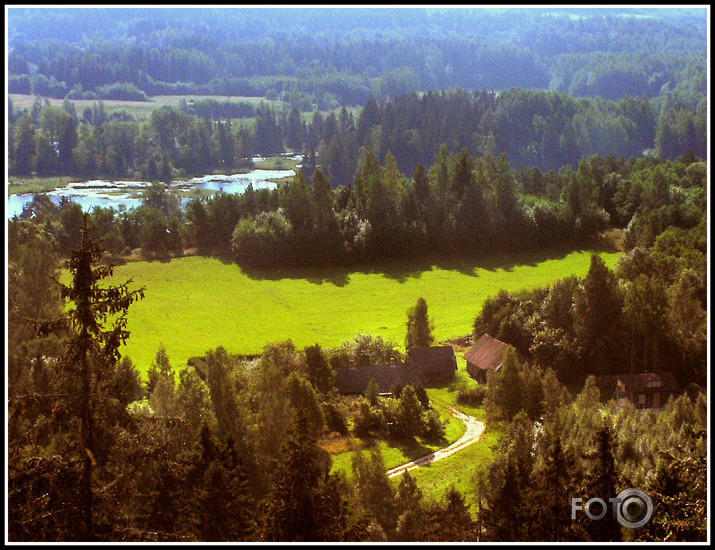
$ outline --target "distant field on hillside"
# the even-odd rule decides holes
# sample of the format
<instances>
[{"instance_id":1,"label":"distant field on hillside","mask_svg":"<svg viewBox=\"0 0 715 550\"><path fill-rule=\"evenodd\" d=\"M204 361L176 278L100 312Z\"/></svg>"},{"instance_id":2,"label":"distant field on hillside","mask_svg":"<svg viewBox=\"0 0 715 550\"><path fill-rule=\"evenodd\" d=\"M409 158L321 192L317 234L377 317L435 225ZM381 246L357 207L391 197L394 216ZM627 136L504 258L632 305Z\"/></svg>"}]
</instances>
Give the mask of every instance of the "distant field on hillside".
<instances>
[{"instance_id":1,"label":"distant field on hillside","mask_svg":"<svg viewBox=\"0 0 715 550\"><path fill-rule=\"evenodd\" d=\"M107 114L123 110L140 120L145 120L149 118L154 110L166 106L177 107L182 99L188 101L192 99L196 101L213 99L221 102L225 101L250 103L256 106L263 102L273 109L284 110L287 104L278 100L269 100L263 97L206 95L161 95L149 97L149 101L102 100ZM36 96L24 94L9 94L15 109L31 109ZM85 108L90 107L100 100L69 100L74 103L80 117ZM64 99L47 98L52 106L61 106Z\"/></svg>"},{"instance_id":2,"label":"distant field on hillside","mask_svg":"<svg viewBox=\"0 0 715 550\"><path fill-rule=\"evenodd\" d=\"M128 327L131 335L122 353L131 357L141 372L145 374L160 344L164 345L174 366L182 368L190 358L222 345L232 353L260 353L265 343L291 339L299 348L317 343L327 347L335 346L361 332L379 335L404 345L406 312L422 296L427 301L436 339L441 340L468 334L485 299L503 289L511 291L545 285L569 275L585 276L590 262L590 251L582 251L553 255L494 256L478 260L458 260L420 263L390 262L362 269L334 268L247 272L237 265L203 257L185 257L165 262L131 262L115 269L115 282L133 278L133 288L146 285L146 298L130 307ZM603 260L612 268L618 257L618 253L602 253Z\"/></svg>"}]
</instances>

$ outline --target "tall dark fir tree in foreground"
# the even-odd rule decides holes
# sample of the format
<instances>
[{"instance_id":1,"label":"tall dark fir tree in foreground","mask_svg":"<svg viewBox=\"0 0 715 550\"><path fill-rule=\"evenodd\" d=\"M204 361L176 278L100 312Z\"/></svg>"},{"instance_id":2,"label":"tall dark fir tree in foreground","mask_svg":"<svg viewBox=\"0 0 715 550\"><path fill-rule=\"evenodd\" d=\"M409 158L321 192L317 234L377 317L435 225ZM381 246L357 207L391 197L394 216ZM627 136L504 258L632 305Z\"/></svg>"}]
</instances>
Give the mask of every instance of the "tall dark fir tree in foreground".
<instances>
[{"instance_id":1,"label":"tall dark fir tree in foreground","mask_svg":"<svg viewBox=\"0 0 715 550\"><path fill-rule=\"evenodd\" d=\"M76 392L67 394L68 408L79 420L80 425L79 452L82 465L79 490L80 540L94 540L93 501L94 494L92 486L93 468L97 467L99 455L95 438L95 415L98 407L103 404L102 391L103 385L114 370L120 358L119 346L127 340L129 333L126 329L128 308L135 301L144 297L144 288L129 290L130 281L116 286L100 286L100 281L113 275L113 266L96 265L102 258L102 246L90 237L89 218L85 213L81 245L70 254L69 268L72 279L69 285L59 284L61 297L74 305L59 320L39 326L40 333L47 333L62 328L69 329L70 333L60 367L68 377L68 382L77 388Z\"/></svg>"}]
</instances>

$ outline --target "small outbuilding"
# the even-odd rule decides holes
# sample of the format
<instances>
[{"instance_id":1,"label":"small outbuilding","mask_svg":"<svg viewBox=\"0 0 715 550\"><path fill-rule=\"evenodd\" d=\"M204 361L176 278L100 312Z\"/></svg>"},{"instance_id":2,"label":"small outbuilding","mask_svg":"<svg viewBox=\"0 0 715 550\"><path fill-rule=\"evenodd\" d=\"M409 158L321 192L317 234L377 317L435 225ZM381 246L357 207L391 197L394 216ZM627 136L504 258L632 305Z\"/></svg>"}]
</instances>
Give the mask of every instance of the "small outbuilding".
<instances>
[{"instance_id":1,"label":"small outbuilding","mask_svg":"<svg viewBox=\"0 0 715 550\"><path fill-rule=\"evenodd\" d=\"M457 363L454 351L451 345L444 346L420 347L411 348L407 353L406 364L407 368L410 372L410 378L416 382L420 382L425 385L430 384L436 384L451 381L454 377L457 370Z\"/></svg>"},{"instance_id":2,"label":"small outbuilding","mask_svg":"<svg viewBox=\"0 0 715 550\"><path fill-rule=\"evenodd\" d=\"M500 370L504 362L505 354L508 344L490 336L485 332L474 345L465 353L464 357L467 363L467 371L470 376L481 383L486 383L487 372L491 370L497 372Z\"/></svg>"},{"instance_id":3,"label":"small outbuilding","mask_svg":"<svg viewBox=\"0 0 715 550\"><path fill-rule=\"evenodd\" d=\"M619 407L623 406L628 400L638 409L650 408L659 409L664 407L670 397L678 392L679 387L673 375L669 372L661 373L646 373L600 376L596 378L597 385L601 391L601 395L606 398L614 397Z\"/></svg>"}]
</instances>

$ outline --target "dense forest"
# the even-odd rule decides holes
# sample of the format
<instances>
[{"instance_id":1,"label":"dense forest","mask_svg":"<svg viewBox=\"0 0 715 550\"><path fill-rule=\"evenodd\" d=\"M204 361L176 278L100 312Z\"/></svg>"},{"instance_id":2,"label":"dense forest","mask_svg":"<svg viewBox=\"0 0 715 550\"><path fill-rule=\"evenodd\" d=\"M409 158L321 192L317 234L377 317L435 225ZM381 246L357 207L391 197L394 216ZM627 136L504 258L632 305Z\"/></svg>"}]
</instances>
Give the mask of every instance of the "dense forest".
<instances>
[{"instance_id":1,"label":"dense forest","mask_svg":"<svg viewBox=\"0 0 715 550\"><path fill-rule=\"evenodd\" d=\"M659 96L664 89L674 89L694 106L706 93L706 28L704 14L698 11L666 10L644 17L636 10L603 10L566 12L537 10L449 10L427 9L393 10L224 10L220 9L142 10L53 10L11 9L9 29L9 92L53 97L135 99L161 94L209 94L259 96L284 99L301 110L328 109L346 105L363 105L370 95L382 100L407 93L454 87L502 90L516 86L615 99L628 96ZM34 32L43 27L42 41Z\"/></svg>"}]
</instances>

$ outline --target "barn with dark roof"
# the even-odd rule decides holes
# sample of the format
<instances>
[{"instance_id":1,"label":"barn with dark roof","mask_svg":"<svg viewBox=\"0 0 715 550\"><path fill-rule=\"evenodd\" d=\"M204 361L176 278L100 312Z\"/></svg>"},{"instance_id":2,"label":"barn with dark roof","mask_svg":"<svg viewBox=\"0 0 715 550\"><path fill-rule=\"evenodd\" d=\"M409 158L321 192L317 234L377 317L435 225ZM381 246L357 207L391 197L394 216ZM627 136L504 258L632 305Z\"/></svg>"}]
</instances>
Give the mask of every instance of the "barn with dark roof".
<instances>
[{"instance_id":1,"label":"barn with dark roof","mask_svg":"<svg viewBox=\"0 0 715 550\"><path fill-rule=\"evenodd\" d=\"M336 370L335 386L342 394L359 394L365 392L370 381L374 379L378 382L381 393L389 393L396 382L404 385L421 383L425 385L442 383L453 379L457 368L456 358L452 346L435 346L433 347L417 347L409 350L404 365L398 363L341 368Z\"/></svg>"},{"instance_id":2,"label":"barn with dark roof","mask_svg":"<svg viewBox=\"0 0 715 550\"><path fill-rule=\"evenodd\" d=\"M403 365L391 364L385 364L381 365L373 365L343 368L339 368L336 372L335 385L342 394L360 394L365 392L370 381L374 378L378 383L381 393L389 393L396 382L404 383L407 376L407 371Z\"/></svg>"},{"instance_id":3,"label":"barn with dark roof","mask_svg":"<svg viewBox=\"0 0 715 550\"><path fill-rule=\"evenodd\" d=\"M425 384L436 384L452 380L457 370L457 363L454 351L451 345L444 346L422 347L413 347L407 352L406 364L416 381Z\"/></svg>"}]
</instances>

